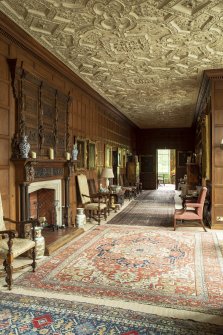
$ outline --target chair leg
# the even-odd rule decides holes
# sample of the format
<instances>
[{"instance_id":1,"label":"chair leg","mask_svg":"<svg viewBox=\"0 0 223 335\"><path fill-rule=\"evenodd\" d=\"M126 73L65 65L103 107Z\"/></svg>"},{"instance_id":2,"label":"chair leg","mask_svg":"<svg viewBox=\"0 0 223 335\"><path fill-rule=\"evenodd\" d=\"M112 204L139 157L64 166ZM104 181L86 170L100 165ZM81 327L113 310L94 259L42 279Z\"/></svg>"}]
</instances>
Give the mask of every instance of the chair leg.
<instances>
[{"instance_id":1,"label":"chair leg","mask_svg":"<svg viewBox=\"0 0 223 335\"><path fill-rule=\"evenodd\" d=\"M92 215L92 211L90 210L88 211L89 215L89 220L91 223Z\"/></svg>"},{"instance_id":2,"label":"chair leg","mask_svg":"<svg viewBox=\"0 0 223 335\"><path fill-rule=\"evenodd\" d=\"M104 212L104 219L107 220L107 209L105 207Z\"/></svg>"},{"instance_id":3,"label":"chair leg","mask_svg":"<svg viewBox=\"0 0 223 335\"><path fill-rule=\"evenodd\" d=\"M32 248L32 262L31 267L32 265L32 271L35 272L36 266L36 248L34 248L36 247Z\"/></svg>"},{"instance_id":4,"label":"chair leg","mask_svg":"<svg viewBox=\"0 0 223 335\"><path fill-rule=\"evenodd\" d=\"M6 274L5 280L7 284L9 290L11 290L13 281L12 278L13 268L12 264L11 257L8 257L8 254L7 257L4 261L3 263Z\"/></svg>"},{"instance_id":5,"label":"chair leg","mask_svg":"<svg viewBox=\"0 0 223 335\"><path fill-rule=\"evenodd\" d=\"M206 233L207 231L204 225L203 220L200 220L201 225L203 228Z\"/></svg>"},{"instance_id":6,"label":"chair leg","mask_svg":"<svg viewBox=\"0 0 223 335\"><path fill-rule=\"evenodd\" d=\"M176 219L174 217L174 232L176 229Z\"/></svg>"}]
</instances>

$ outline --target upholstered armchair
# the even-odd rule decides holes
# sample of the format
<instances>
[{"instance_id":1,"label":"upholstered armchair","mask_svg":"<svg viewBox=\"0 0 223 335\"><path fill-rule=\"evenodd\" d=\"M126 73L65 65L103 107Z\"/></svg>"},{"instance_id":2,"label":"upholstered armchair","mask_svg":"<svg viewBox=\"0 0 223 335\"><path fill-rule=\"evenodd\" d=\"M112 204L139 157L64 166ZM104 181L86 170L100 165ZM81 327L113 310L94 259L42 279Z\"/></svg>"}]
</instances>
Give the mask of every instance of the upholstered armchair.
<instances>
[{"instance_id":1,"label":"upholstered armchair","mask_svg":"<svg viewBox=\"0 0 223 335\"><path fill-rule=\"evenodd\" d=\"M124 183L124 176L120 174L119 178L120 184L122 188L122 189L125 193L125 198L128 198L130 201L134 196L134 199L137 195L137 187L135 186L130 186L128 183L127 179L126 178Z\"/></svg>"},{"instance_id":2,"label":"upholstered armchair","mask_svg":"<svg viewBox=\"0 0 223 335\"><path fill-rule=\"evenodd\" d=\"M101 203L105 203L107 206L107 211L108 217L110 214L110 198L109 193L104 193L100 192L99 194L98 188L96 184L96 180L94 179L88 179L87 182L88 182L89 192L91 197L94 203L95 202L99 202L98 196L99 197L100 195L100 201Z\"/></svg>"},{"instance_id":3,"label":"upholstered armchair","mask_svg":"<svg viewBox=\"0 0 223 335\"><path fill-rule=\"evenodd\" d=\"M184 208L180 210L176 210L174 216L174 230L176 230L177 225L177 221L179 221L179 220L184 224L189 221L195 222L198 221L201 225L203 228L205 232L207 230L206 229L203 222L203 212L204 204L207 192L207 188L206 187L202 187L197 202L185 202L184 207Z\"/></svg>"},{"instance_id":4,"label":"upholstered armchair","mask_svg":"<svg viewBox=\"0 0 223 335\"><path fill-rule=\"evenodd\" d=\"M90 194L89 188L86 175L82 174L78 175L77 176L77 181L79 189L80 197L83 206L85 210L86 215L91 219L91 218L95 219L98 223L100 225L101 217L102 215L106 221L107 217L108 207L108 203L105 199L106 195L102 193L101 195L100 192L96 194Z\"/></svg>"},{"instance_id":5,"label":"upholstered armchair","mask_svg":"<svg viewBox=\"0 0 223 335\"><path fill-rule=\"evenodd\" d=\"M13 260L19 256L29 251L31 255L32 260L28 264L17 267L15 270L18 270L30 265L34 273L36 266L36 262L35 243L34 239L35 233L35 227L37 224L37 220L32 219L28 221L17 221L7 218L3 217L3 213L1 195L0 193L0 258L3 262L3 266L4 270L0 272L6 274L5 280L9 290L11 290L13 281L12 277L13 273ZM24 238L18 237L16 230L6 229L5 222L9 222L9 223L14 225L19 224L22 229L23 229L25 237Z\"/></svg>"}]
</instances>

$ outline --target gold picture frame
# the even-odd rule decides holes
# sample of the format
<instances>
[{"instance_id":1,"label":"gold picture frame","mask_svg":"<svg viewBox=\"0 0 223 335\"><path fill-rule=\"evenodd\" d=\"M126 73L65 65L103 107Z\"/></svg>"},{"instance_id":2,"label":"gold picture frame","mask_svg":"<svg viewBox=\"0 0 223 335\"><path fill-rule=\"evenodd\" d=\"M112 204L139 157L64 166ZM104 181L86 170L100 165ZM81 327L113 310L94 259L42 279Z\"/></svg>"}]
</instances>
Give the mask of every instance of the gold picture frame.
<instances>
[{"instance_id":1,"label":"gold picture frame","mask_svg":"<svg viewBox=\"0 0 223 335\"><path fill-rule=\"evenodd\" d=\"M86 139L78 137L77 136L76 140L78 152L77 161L77 168L80 169L86 169L87 165L87 150Z\"/></svg>"},{"instance_id":2,"label":"gold picture frame","mask_svg":"<svg viewBox=\"0 0 223 335\"><path fill-rule=\"evenodd\" d=\"M105 167L112 167L112 146L110 145L105 145Z\"/></svg>"},{"instance_id":3,"label":"gold picture frame","mask_svg":"<svg viewBox=\"0 0 223 335\"><path fill-rule=\"evenodd\" d=\"M122 157L123 153L122 148L118 148L118 165L119 167L123 167L123 155Z\"/></svg>"},{"instance_id":4,"label":"gold picture frame","mask_svg":"<svg viewBox=\"0 0 223 335\"><path fill-rule=\"evenodd\" d=\"M88 140L88 168L89 170L97 168L96 167L96 146L95 142Z\"/></svg>"},{"instance_id":5,"label":"gold picture frame","mask_svg":"<svg viewBox=\"0 0 223 335\"><path fill-rule=\"evenodd\" d=\"M127 154L127 150L123 148L122 151L122 167L125 168L126 166L126 160Z\"/></svg>"}]
</instances>

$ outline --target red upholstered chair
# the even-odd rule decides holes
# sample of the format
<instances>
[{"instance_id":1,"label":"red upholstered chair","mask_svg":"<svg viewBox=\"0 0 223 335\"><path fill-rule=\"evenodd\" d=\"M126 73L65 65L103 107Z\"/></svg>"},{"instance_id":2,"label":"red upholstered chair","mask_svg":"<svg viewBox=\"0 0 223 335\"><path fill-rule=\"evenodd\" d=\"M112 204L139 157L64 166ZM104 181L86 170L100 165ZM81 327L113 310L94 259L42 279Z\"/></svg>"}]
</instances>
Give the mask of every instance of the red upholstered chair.
<instances>
[{"instance_id":1,"label":"red upholstered chair","mask_svg":"<svg viewBox=\"0 0 223 335\"><path fill-rule=\"evenodd\" d=\"M177 222L177 220L186 221L199 221L205 232L206 230L203 221L203 209L206 196L207 192L207 188L203 187L200 192L197 202L186 202L185 204L185 208L181 210L176 210L174 216L174 230L176 230Z\"/></svg>"}]
</instances>

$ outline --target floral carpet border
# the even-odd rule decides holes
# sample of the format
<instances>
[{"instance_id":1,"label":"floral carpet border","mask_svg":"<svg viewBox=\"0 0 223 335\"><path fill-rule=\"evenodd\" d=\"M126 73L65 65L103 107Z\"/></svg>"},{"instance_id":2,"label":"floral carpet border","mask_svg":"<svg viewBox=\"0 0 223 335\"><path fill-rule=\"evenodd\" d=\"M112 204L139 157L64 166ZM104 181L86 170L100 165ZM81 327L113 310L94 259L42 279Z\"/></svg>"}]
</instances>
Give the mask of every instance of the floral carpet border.
<instances>
[{"instance_id":1,"label":"floral carpet border","mask_svg":"<svg viewBox=\"0 0 223 335\"><path fill-rule=\"evenodd\" d=\"M116 308L102 306L71 301L60 300L5 293L0 293L0 332L2 335L15 334L33 335L38 334L61 335L63 334L70 335L74 334L79 335L113 334L114 335L170 335L168 334L183 335L187 334L194 335L218 335L222 334L222 327L220 326L197 322L190 320L183 320L164 317Z\"/></svg>"}]
</instances>

